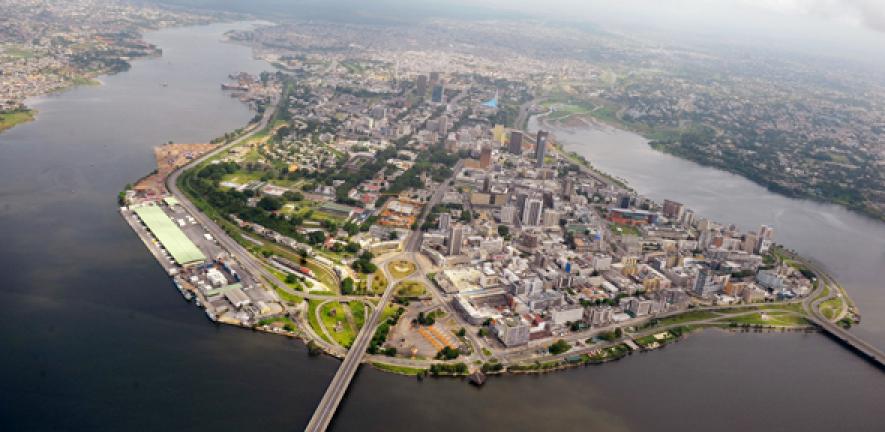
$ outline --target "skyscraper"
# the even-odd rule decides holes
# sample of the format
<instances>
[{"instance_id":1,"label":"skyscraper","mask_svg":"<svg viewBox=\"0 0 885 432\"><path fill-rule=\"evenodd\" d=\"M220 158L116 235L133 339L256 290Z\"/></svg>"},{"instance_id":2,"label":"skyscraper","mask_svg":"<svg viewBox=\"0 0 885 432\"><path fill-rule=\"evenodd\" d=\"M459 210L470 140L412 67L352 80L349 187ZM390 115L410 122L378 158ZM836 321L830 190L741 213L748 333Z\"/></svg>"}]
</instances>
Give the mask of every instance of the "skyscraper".
<instances>
[{"instance_id":1,"label":"skyscraper","mask_svg":"<svg viewBox=\"0 0 885 432\"><path fill-rule=\"evenodd\" d=\"M523 133L520 131L515 130L510 132L510 139L508 148L511 153L517 155L522 155Z\"/></svg>"},{"instance_id":2,"label":"skyscraper","mask_svg":"<svg viewBox=\"0 0 885 432\"><path fill-rule=\"evenodd\" d=\"M491 157L491 148L488 146L484 146L481 151L480 156L480 167L484 169L490 167Z\"/></svg>"},{"instance_id":3,"label":"skyscraper","mask_svg":"<svg viewBox=\"0 0 885 432\"><path fill-rule=\"evenodd\" d=\"M444 84L437 84L433 86L431 102L436 103L442 103L444 98Z\"/></svg>"},{"instance_id":4,"label":"skyscraper","mask_svg":"<svg viewBox=\"0 0 885 432\"><path fill-rule=\"evenodd\" d=\"M430 78L429 78L431 87L433 85L434 85L438 83L440 78L440 73L438 72L430 72Z\"/></svg>"},{"instance_id":5,"label":"skyscraper","mask_svg":"<svg viewBox=\"0 0 885 432\"><path fill-rule=\"evenodd\" d=\"M515 207L511 205L506 205L501 208L500 215L500 219L502 224L510 225L514 223L516 217L517 211Z\"/></svg>"},{"instance_id":6,"label":"skyscraper","mask_svg":"<svg viewBox=\"0 0 885 432\"><path fill-rule=\"evenodd\" d=\"M449 230L449 233L447 241L448 243L448 255L459 255L461 252L462 243L463 239L463 227L460 225L452 225Z\"/></svg>"},{"instance_id":7,"label":"skyscraper","mask_svg":"<svg viewBox=\"0 0 885 432\"><path fill-rule=\"evenodd\" d=\"M444 231L448 229L451 223L451 214L449 213L441 213L439 216L438 225L438 229L442 231Z\"/></svg>"},{"instance_id":8,"label":"skyscraper","mask_svg":"<svg viewBox=\"0 0 885 432\"><path fill-rule=\"evenodd\" d=\"M575 183L573 177L567 177L562 180L562 185L561 194L566 197L569 197L575 193Z\"/></svg>"},{"instance_id":9,"label":"skyscraper","mask_svg":"<svg viewBox=\"0 0 885 432\"><path fill-rule=\"evenodd\" d=\"M539 168L543 167L544 163L544 159L546 155L546 147L548 132L546 131L539 130L536 135L535 162L535 167Z\"/></svg>"},{"instance_id":10,"label":"skyscraper","mask_svg":"<svg viewBox=\"0 0 885 432\"><path fill-rule=\"evenodd\" d=\"M663 206L662 210L663 216L669 219L674 221L680 217L682 212L683 204L666 199L663 202Z\"/></svg>"},{"instance_id":11,"label":"skyscraper","mask_svg":"<svg viewBox=\"0 0 885 432\"><path fill-rule=\"evenodd\" d=\"M758 242L758 238L756 232L750 231L745 235L744 240L742 246L742 250L747 253L752 254L757 250Z\"/></svg>"},{"instance_id":12,"label":"skyscraper","mask_svg":"<svg viewBox=\"0 0 885 432\"><path fill-rule=\"evenodd\" d=\"M427 75L418 75L416 83L416 91L417 95L422 97L426 94L428 85L428 79Z\"/></svg>"},{"instance_id":13,"label":"skyscraper","mask_svg":"<svg viewBox=\"0 0 885 432\"><path fill-rule=\"evenodd\" d=\"M537 226L541 224L541 220L543 207L543 200L535 198L525 200L522 218L522 225L527 226Z\"/></svg>"}]
</instances>

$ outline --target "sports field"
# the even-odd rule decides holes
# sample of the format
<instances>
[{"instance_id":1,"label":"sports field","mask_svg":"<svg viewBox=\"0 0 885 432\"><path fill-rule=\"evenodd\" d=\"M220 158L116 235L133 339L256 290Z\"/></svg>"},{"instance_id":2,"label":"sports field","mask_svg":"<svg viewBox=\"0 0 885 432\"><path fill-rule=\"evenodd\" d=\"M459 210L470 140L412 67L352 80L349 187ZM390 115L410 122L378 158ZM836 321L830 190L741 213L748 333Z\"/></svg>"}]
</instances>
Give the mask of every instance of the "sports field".
<instances>
[{"instance_id":1,"label":"sports field","mask_svg":"<svg viewBox=\"0 0 885 432\"><path fill-rule=\"evenodd\" d=\"M134 211L179 265L185 265L191 263L205 260L207 258L203 254L196 246L168 216L163 211L160 207L154 206L144 206L135 209Z\"/></svg>"}]
</instances>

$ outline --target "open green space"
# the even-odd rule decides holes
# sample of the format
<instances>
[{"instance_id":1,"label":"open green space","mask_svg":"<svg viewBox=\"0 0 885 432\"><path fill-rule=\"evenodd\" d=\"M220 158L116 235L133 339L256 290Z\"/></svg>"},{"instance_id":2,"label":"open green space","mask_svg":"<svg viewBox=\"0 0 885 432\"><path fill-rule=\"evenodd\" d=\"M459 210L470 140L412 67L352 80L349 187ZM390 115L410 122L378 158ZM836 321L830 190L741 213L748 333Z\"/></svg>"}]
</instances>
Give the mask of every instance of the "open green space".
<instances>
[{"instance_id":1,"label":"open green space","mask_svg":"<svg viewBox=\"0 0 885 432\"><path fill-rule=\"evenodd\" d=\"M394 289L394 293L397 297L412 298L420 297L426 293L426 286L422 282L407 280L397 283Z\"/></svg>"},{"instance_id":2,"label":"open green space","mask_svg":"<svg viewBox=\"0 0 885 432\"><path fill-rule=\"evenodd\" d=\"M819 311L823 314L826 319L831 320L835 319L842 310L843 306L843 301L841 297L836 296L823 302L819 304Z\"/></svg>"},{"instance_id":3,"label":"open green space","mask_svg":"<svg viewBox=\"0 0 885 432\"><path fill-rule=\"evenodd\" d=\"M334 341L330 340L326 335L316 315L316 311L321 301L317 300L308 300L308 322L310 326L314 333L327 342L334 343Z\"/></svg>"},{"instance_id":4,"label":"open green space","mask_svg":"<svg viewBox=\"0 0 885 432\"><path fill-rule=\"evenodd\" d=\"M384 371L405 375L413 376L421 374L427 372L427 369L411 367L407 366L395 365L377 362L371 362L372 366Z\"/></svg>"},{"instance_id":5,"label":"open green space","mask_svg":"<svg viewBox=\"0 0 885 432\"><path fill-rule=\"evenodd\" d=\"M615 234L626 235L641 236L641 231L637 227L629 225L613 223L610 223L609 226L610 230Z\"/></svg>"},{"instance_id":6,"label":"open green space","mask_svg":"<svg viewBox=\"0 0 885 432\"><path fill-rule=\"evenodd\" d=\"M358 331L346 316L345 308L346 306L338 302L333 301L325 304L321 307L320 316L322 323L335 340L336 343L344 347L349 347L353 342Z\"/></svg>"},{"instance_id":7,"label":"open green space","mask_svg":"<svg viewBox=\"0 0 885 432\"><path fill-rule=\"evenodd\" d=\"M30 110L18 110L10 112L0 113L0 132L22 123L28 122L34 119L34 111Z\"/></svg>"},{"instance_id":8,"label":"open green space","mask_svg":"<svg viewBox=\"0 0 885 432\"><path fill-rule=\"evenodd\" d=\"M710 311L691 311L677 315L658 319L653 319L650 326L667 326L685 323L710 319L719 316L717 313Z\"/></svg>"},{"instance_id":9,"label":"open green space","mask_svg":"<svg viewBox=\"0 0 885 432\"><path fill-rule=\"evenodd\" d=\"M789 313L784 313L774 312L768 313L760 312L723 319L722 322L731 324L742 325L750 325L773 326L787 327L806 326L810 324L805 318Z\"/></svg>"},{"instance_id":10,"label":"open green space","mask_svg":"<svg viewBox=\"0 0 885 432\"><path fill-rule=\"evenodd\" d=\"M416 271L416 266L413 262L405 260L397 260L389 263L387 268L391 275L395 279L401 279L406 277L410 275Z\"/></svg>"},{"instance_id":11,"label":"open green space","mask_svg":"<svg viewBox=\"0 0 885 432\"><path fill-rule=\"evenodd\" d=\"M364 324L366 316L366 306L363 302L359 301L352 301L348 303L354 319L354 323L357 330L361 329Z\"/></svg>"}]
</instances>

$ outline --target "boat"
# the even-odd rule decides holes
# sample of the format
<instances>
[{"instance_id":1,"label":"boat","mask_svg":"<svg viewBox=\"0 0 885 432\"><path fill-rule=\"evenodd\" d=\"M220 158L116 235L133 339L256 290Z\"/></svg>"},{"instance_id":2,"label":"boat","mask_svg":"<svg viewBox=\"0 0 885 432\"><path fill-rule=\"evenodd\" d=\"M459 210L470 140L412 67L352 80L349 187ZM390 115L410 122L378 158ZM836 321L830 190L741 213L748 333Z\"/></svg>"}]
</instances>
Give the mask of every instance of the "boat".
<instances>
[{"instance_id":1,"label":"boat","mask_svg":"<svg viewBox=\"0 0 885 432\"><path fill-rule=\"evenodd\" d=\"M178 290L187 301L191 301L193 299L193 295L190 291L183 288L178 279L179 278L176 278L172 280L174 284Z\"/></svg>"}]
</instances>

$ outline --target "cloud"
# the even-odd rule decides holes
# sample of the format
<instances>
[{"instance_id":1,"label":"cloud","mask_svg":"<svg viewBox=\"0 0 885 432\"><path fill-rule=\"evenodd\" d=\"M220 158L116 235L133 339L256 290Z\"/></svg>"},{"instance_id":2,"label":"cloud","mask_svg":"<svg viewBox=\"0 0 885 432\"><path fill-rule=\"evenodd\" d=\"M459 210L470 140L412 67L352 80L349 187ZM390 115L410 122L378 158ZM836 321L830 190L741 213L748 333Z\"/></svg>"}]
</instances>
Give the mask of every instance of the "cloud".
<instances>
[{"instance_id":1,"label":"cloud","mask_svg":"<svg viewBox=\"0 0 885 432\"><path fill-rule=\"evenodd\" d=\"M885 1L881 0L739 0L743 5L755 8L788 15L812 16L825 19L847 22L876 31L885 33Z\"/></svg>"}]
</instances>

